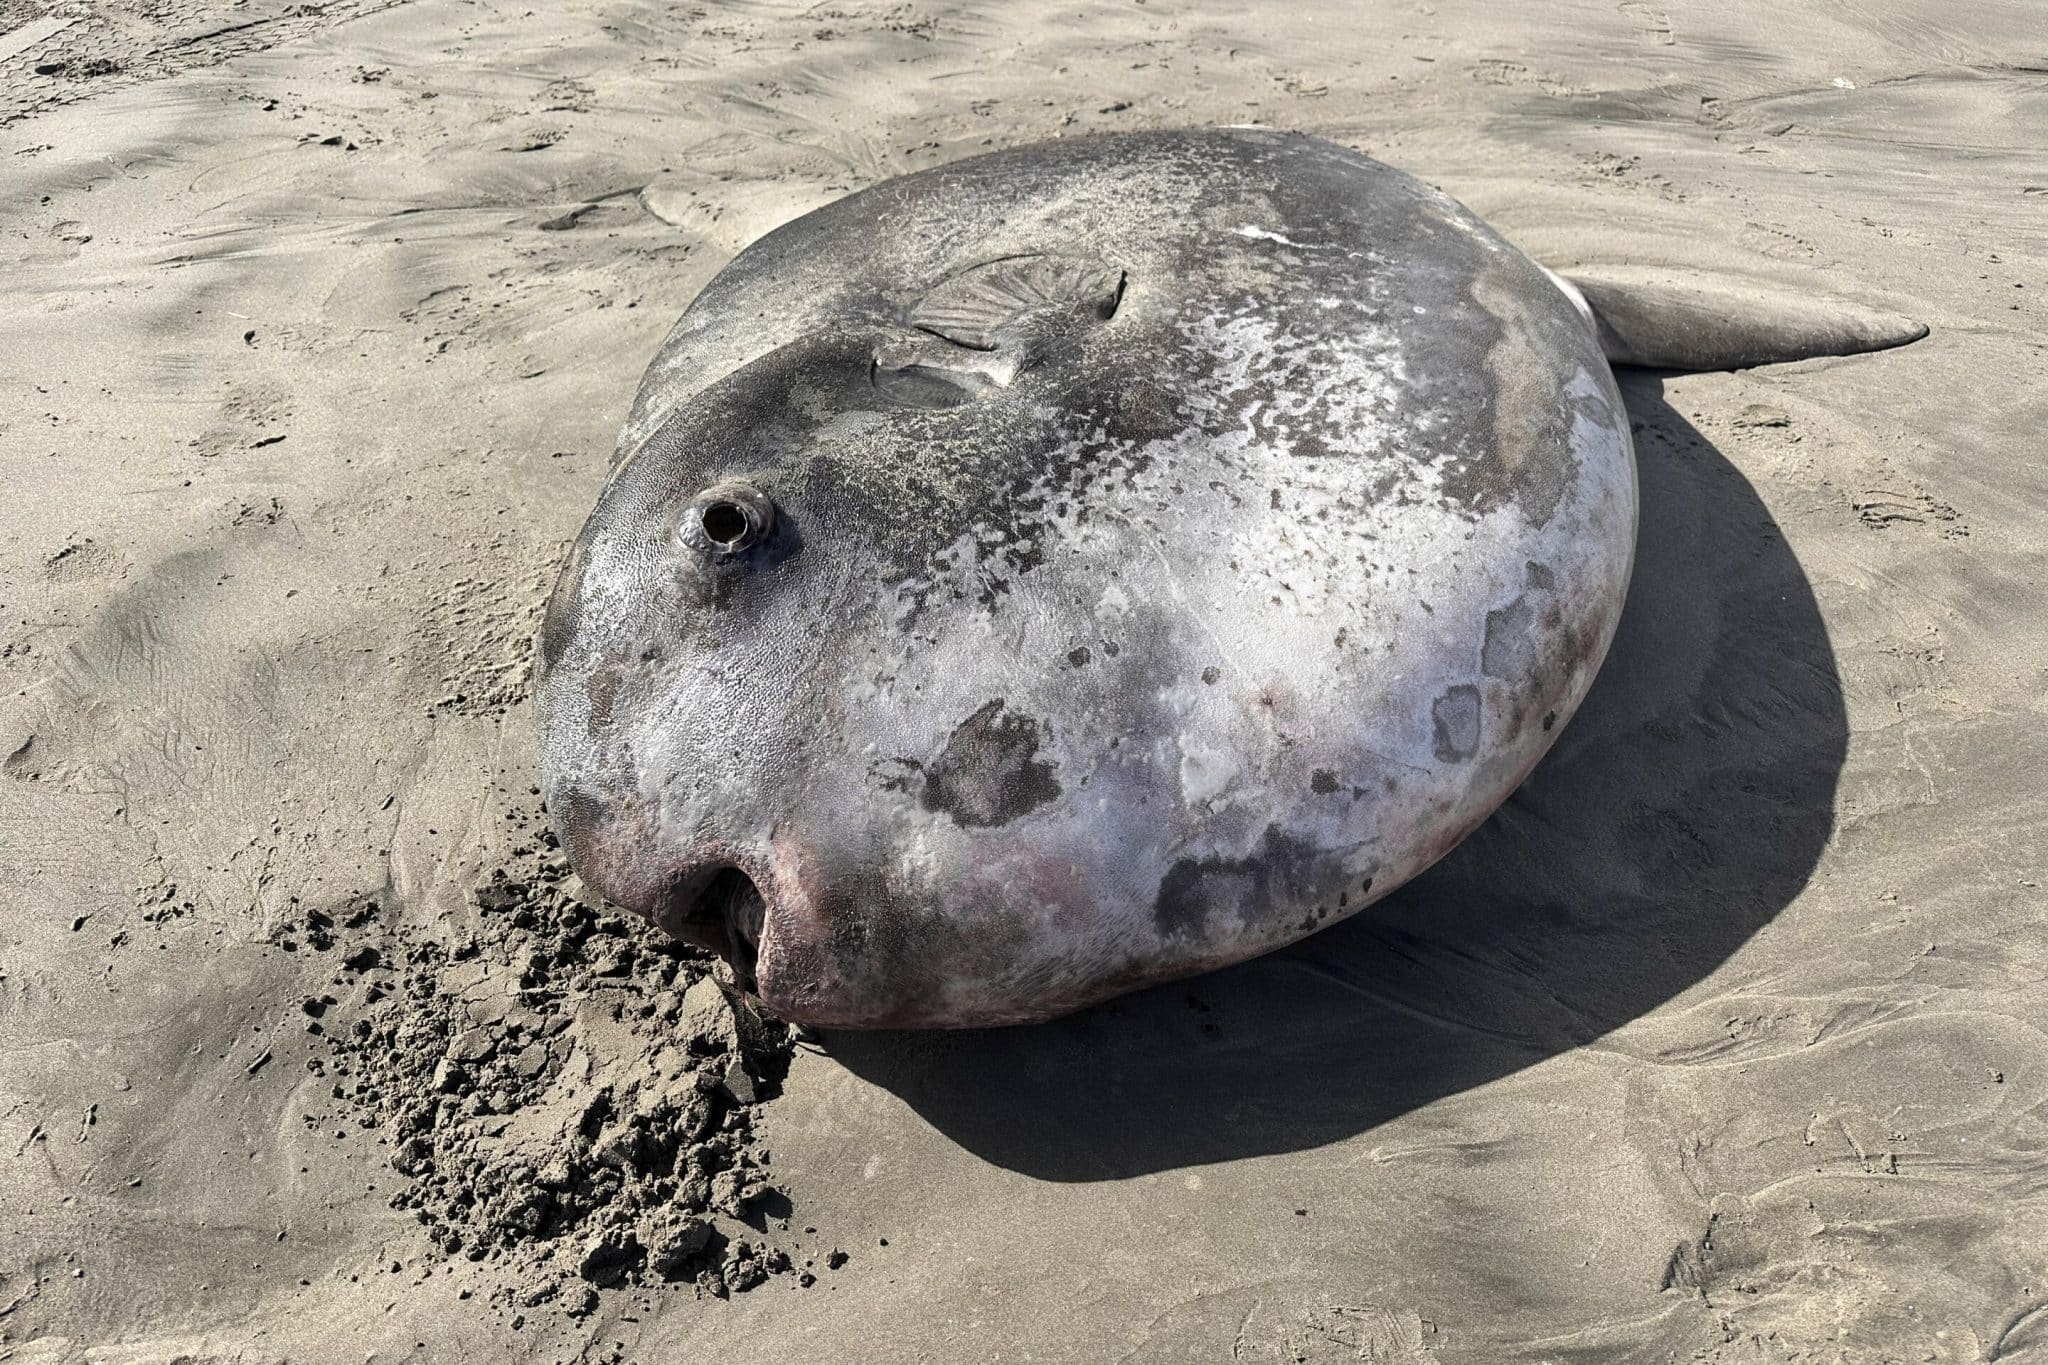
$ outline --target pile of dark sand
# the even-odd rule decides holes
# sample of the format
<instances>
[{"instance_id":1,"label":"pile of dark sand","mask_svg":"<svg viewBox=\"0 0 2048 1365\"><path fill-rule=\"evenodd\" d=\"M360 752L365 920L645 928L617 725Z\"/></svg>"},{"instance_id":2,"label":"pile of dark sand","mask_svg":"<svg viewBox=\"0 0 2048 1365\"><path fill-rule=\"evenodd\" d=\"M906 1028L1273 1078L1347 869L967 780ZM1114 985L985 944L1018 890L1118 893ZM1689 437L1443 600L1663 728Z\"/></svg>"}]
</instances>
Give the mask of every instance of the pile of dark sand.
<instances>
[{"instance_id":1,"label":"pile of dark sand","mask_svg":"<svg viewBox=\"0 0 2048 1365\"><path fill-rule=\"evenodd\" d=\"M305 1115L310 1126L378 1129L393 1168L413 1182L390 1202L414 1213L441 1256L505 1263L500 1296L512 1312L547 1305L577 1315L597 1308L602 1288L676 1285L723 1297L787 1275L808 1286L847 1257L807 1245L815 1229L792 1230L789 1200L770 1176L770 1154L755 1130L756 1107L780 1085L796 1040L787 1026L763 1016L722 977L723 964L630 918L585 904L551 834L539 828L476 895L475 927L454 944L392 923L376 897L360 896L336 913L305 911L275 932L282 947L332 956L332 990L304 1000L308 1030L326 1041L330 1054L307 1065L331 1081L332 1111ZM509 817L531 832L539 822L518 810Z\"/></svg>"}]
</instances>

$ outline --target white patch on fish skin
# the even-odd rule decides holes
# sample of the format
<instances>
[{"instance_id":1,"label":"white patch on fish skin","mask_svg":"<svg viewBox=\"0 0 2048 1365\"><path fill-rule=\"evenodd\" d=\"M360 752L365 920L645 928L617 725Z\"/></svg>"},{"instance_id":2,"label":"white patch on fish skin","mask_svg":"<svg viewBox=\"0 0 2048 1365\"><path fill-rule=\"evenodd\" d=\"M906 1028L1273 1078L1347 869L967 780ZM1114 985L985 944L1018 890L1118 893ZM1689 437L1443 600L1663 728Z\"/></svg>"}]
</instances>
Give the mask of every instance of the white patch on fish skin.
<instances>
[{"instance_id":1,"label":"white patch on fish skin","mask_svg":"<svg viewBox=\"0 0 2048 1365\"><path fill-rule=\"evenodd\" d=\"M1372 320L1376 311L1369 302L1360 306L1366 317L1349 331L1305 338L1290 331L1284 322L1251 305L1190 319L1181 329L1190 346L1213 356L1216 368L1205 392L1191 396L1212 411L1226 410L1248 391L1272 396L1256 410L1267 418L1264 431L1246 415L1246 437L1278 451L1291 451L1294 442L1311 438L1348 457L1385 455L1388 431L1384 416L1410 387L1396 332Z\"/></svg>"},{"instance_id":2,"label":"white patch on fish skin","mask_svg":"<svg viewBox=\"0 0 2048 1365\"><path fill-rule=\"evenodd\" d=\"M1239 766L1227 751L1206 746L1184 734L1178 744L1181 756L1178 767L1182 800L1187 806L1207 809L1230 788L1240 774Z\"/></svg>"},{"instance_id":3,"label":"white patch on fish skin","mask_svg":"<svg viewBox=\"0 0 2048 1365\"><path fill-rule=\"evenodd\" d=\"M1249 224L1245 224L1236 229L1236 235L1252 240L1265 240L1292 247L1311 250L1326 249L1322 244L1303 243L1294 241L1282 234Z\"/></svg>"}]
</instances>

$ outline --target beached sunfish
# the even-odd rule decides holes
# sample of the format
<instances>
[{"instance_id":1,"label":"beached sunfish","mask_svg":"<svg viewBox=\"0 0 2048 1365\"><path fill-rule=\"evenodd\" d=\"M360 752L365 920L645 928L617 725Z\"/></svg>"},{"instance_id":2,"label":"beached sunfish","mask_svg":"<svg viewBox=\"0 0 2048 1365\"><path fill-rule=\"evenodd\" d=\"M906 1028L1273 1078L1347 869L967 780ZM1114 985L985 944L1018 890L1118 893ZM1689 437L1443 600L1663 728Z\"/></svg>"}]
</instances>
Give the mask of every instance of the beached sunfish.
<instances>
[{"instance_id":1,"label":"beached sunfish","mask_svg":"<svg viewBox=\"0 0 2048 1365\"><path fill-rule=\"evenodd\" d=\"M1440 191L1343 147L1308 136L1237 128L1077 138L1002 151L882 183L790 222L747 248L706 287L662 346L638 393L603 490L547 605L536 684L545 800L570 861L590 887L675 935L720 951L771 1011L793 1022L847 1026L972 1026L1030 1021L1262 954L1359 912L1447 853L1511 793L1572 719L1613 636L1631 571L1637 496L1629 425L1608 359L1704 369L1897 344L1924 331L1901 318L1668 284L1564 283Z\"/></svg>"}]
</instances>

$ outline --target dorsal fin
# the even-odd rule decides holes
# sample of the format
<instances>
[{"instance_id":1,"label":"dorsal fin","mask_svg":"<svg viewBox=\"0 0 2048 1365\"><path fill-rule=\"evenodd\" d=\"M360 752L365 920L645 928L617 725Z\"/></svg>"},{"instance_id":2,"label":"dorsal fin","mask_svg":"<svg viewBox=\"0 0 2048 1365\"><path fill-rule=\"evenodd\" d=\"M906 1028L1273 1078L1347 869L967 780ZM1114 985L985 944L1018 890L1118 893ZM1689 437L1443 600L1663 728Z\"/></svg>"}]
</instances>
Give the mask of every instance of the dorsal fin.
<instances>
[{"instance_id":1,"label":"dorsal fin","mask_svg":"<svg viewBox=\"0 0 2048 1365\"><path fill-rule=\"evenodd\" d=\"M1905 345L1927 335L1929 328L1915 320L1824 297L1809 297L1764 282L1615 269L1572 273L1559 283L1592 320L1610 364L1688 371L1736 370L1820 356L1851 355Z\"/></svg>"}]
</instances>

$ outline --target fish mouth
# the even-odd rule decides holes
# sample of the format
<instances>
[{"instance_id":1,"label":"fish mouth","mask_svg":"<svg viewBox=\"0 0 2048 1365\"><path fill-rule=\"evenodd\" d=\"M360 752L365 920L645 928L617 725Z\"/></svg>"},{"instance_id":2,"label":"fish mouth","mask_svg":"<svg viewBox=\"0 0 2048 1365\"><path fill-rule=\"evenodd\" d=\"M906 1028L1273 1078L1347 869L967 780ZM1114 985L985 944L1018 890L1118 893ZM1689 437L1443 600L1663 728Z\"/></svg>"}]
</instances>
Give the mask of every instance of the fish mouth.
<instances>
[{"instance_id":1,"label":"fish mouth","mask_svg":"<svg viewBox=\"0 0 2048 1365\"><path fill-rule=\"evenodd\" d=\"M654 920L661 929L675 937L719 955L730 965L740 986L749 993L758 993L757 970L767 915L766 902L754 880L741 867L728 863L703 868L669 893Z\"/></svg>"}]
</instances>

